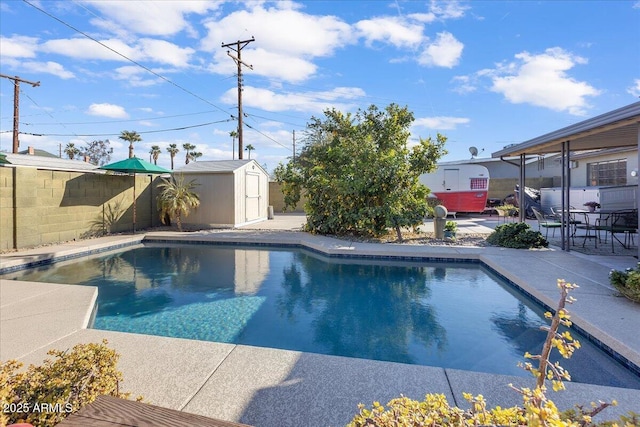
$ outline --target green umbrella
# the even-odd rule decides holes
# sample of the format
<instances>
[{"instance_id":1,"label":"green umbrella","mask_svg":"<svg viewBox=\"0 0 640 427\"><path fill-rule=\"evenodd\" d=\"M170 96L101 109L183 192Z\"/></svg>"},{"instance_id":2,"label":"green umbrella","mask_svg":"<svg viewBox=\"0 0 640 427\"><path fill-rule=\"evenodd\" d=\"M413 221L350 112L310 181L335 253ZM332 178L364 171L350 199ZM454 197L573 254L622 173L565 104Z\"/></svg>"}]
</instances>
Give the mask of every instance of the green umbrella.
<instances>
[{"instance_id":1,"label":"green umbrella","mask_svg":"<svg viewBox=\"0 0 640 427\"><path fill-rule=\"evenodd\" d=\"M126 159L106 165L100 167L100 169L117 172L132 174L134 179L133 192L133 228L134 234L136 227L136 206L135 183L135 173L154 174L158 174L171 173L171 171L158 166L136 157Z\"/></svg>"}]
</instances>

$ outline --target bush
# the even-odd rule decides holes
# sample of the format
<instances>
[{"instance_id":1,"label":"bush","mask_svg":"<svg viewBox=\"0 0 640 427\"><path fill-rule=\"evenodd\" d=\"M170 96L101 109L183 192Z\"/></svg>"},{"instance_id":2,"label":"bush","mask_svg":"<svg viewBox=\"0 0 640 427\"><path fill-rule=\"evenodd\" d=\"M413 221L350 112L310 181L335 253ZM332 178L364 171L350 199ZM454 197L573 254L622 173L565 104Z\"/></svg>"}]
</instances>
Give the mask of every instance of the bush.
<instances>
[{"instance_id":1,"label":"bush","mask_svg":"<svg viewBox=\"0 0 640 427\"><path fill-rule=\"evenodd\" d=\"M499 225L487 238L487 242L492 245L510 248L522 249L539 248L544 248L548 247L548 242L539 231L535 231L527 224L522 222Z\"/></svg>"},{"instance_id":2,"label":"bush","mask_svg":"<svg viewBox=\"0 0 640 427\"><path fill-rule=\"evenodd\" d=\"M640 303L640 262L636 268L636 269L627 268L625 271L611 270L610 275L610 283L623 295L627 298L635 302Z\"/></svg>"},{"instance_id":3,"label":"bush","mask_svg":"<svg viewBox=\"0 0 640 427\"><path fill-rule=\"evenodd\" d=\"M54 360L48 359L40 366L30 365L26 371L19 372L23 364L12 359L0 365L0 400L3 410L0 414L0 426L12 423L30 423L37 426L53 426L60 422L68 415L77 411L83 406L92 402L100 395L109 395L124 398L129 397L129 393L120 393L118 384L122 379L122 373L115 368L120 355L106 346L108 341L104 340L101 344L94 343L77 345L70 351L49 350L48 354L54 356Z\"/></svg>"}]
</instances>

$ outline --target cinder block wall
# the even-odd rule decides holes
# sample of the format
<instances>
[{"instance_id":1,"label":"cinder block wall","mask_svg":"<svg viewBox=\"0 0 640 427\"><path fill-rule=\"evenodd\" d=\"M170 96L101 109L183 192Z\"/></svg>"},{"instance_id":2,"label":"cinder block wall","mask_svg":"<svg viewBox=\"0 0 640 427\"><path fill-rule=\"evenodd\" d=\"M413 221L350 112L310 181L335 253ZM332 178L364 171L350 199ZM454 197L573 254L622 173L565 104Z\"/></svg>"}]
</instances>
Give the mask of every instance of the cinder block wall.
<instances>
[{"instance_id":1,"label":"cinder block wall","mask_svg":"<svg viewBox=\"0 0 640 427\"><path fill-rule=\"evenodd\" d=\"M0 168L0 250L13 249L14 233L14 178L13 169L9 168Z\"/></svg>"},{"instance_id":2,"label":"cinder block wall","mask_svg":"<svg viewBox=\"0 0 640 427\"><path fill-rule=\"evenodd\" d=\"M112 232L133 231L133 177L124 175L111 175L92 173L46 170L29 167L1 167L0 172L0 206L1 220L0 250L21 249L45 244L76 240L99 234L103 231ZM136 175L136 229L142 229L159 224L155 198L157 192L150 176Z\"/></svg>"},{"instance_id":3,"label":"cinder block wall","mask_svg":"<svg viewBox=\"0 0 640 427\"><path fill-rule=\"evenodd\" d=\"M269 203L273 208L276 214L284 212L284 195L282 192L281 185L277 182L269 182ZM300 200L294 208L290 208L285 212L293 212L304 213L304 208L305 198L303 195Z\"/></svg>"}]
</instances>

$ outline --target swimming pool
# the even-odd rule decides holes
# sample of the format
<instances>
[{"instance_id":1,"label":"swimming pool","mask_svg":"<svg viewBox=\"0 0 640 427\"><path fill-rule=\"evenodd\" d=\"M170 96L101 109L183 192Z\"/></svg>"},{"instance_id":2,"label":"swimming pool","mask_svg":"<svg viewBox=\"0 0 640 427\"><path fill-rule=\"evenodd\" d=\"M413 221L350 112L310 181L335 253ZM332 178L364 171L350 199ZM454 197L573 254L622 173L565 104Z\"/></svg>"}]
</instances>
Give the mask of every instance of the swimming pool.
<instances>
[{"instance_id":1,"label":"swimming pool","mask_svg":"<svg viewBox=\"0 0 640 427\"><path fill-rule=\"evenodd\" d=\"M100 329L242 344L503 374L527 376L517 365L525 351L539 352L545 335L538 327L545 324L542 309L480 264L348 259L329 259L305 250L213 245L147 244L79 261L62 263L4 276L23 280L90 285L99 287L98 310L94 327ZM574 381L640 389L640 379L582 338L583 346L572 359L561 362L572 373Z\"/></svg>"}]
</instances>

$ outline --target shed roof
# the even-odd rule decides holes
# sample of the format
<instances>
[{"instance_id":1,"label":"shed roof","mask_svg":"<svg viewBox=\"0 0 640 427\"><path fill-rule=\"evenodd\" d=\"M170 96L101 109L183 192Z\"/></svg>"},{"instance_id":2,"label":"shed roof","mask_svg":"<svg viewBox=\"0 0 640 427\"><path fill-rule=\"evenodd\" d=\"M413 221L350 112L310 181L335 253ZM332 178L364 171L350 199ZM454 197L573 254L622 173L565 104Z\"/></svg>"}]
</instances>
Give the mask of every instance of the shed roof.
<instances>
[{"instance_id":1,"label":"shed roof","mask_svg":"<svg viewBox=\"0 0 640 427\"><path fill-rule=\"evenodd\" d=\"M6 164L18 166L26 166L35 167L40 169L59 170L82 171L97 171L98 166L83 161L75 160L63 159L55 157L48 157L35 155L23 154L3 153L3 163Z\"/></svg>"},{"instance_id":2,"label":"shed roof","mask_svg":"<svg viewBox=\"0 0 640 427\"><path fill-rule=\"evenodd\" d=\"M251 159L244 159L242 160L230 160L208 161L199 161L193 162L175 170L175 172L182 173L180 172L201 173L230 173L252 162L262 169L256 161Z\"/></svg>"},{"instance_id":3,"label":"shed roof","mask_svg":"<svg viewBox=\"0 0 640 427\"><path fill-rule=\"evenodd\" d=\"M640 125L640 101L626 106L541 136L503 149L499 151L492 153L492 157L498 157L517 156L523 154L540 154L562 152L562 142L570 141L570 150L578 151L617 147L637 147L639 143L638 136Z\"/></svg>"}]
</instances>

